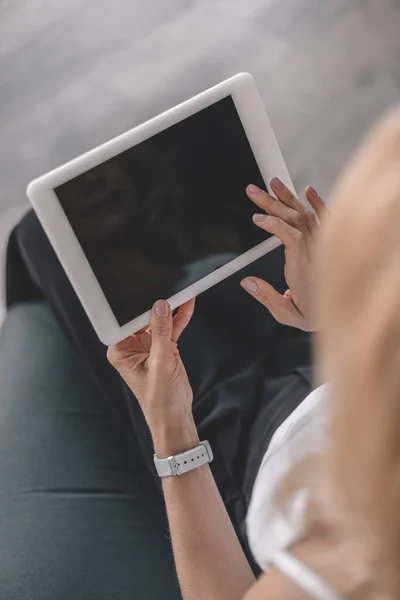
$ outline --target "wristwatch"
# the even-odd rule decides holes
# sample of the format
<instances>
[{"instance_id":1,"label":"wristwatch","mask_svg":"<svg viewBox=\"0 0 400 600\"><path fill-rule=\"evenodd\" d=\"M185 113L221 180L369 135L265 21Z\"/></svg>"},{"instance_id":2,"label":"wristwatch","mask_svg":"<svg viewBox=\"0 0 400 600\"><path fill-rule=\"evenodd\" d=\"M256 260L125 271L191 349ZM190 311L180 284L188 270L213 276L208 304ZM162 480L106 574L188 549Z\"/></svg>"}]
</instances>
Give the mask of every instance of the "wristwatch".
<instances>
[{"instance_id":1,"label":"wristwatch","mask_svg":"<svg viewBox=\"0 0 400 600\"><path fill-rule=\"evenodd\" d=\"M184 452L160 459L154 454L154 463L158 474L161 478L181 475L212 462L213 458L211 447L208 441L200 441L196 447Z\"/></svg>"}]
</instances>

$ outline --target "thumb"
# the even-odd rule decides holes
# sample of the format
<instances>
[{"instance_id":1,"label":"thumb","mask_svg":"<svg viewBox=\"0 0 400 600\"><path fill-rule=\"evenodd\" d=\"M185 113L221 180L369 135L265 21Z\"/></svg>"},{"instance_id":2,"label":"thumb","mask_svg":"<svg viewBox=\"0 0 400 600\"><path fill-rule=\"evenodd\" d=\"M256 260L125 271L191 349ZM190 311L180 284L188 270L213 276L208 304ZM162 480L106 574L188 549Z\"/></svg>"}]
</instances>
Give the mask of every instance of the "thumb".
<instances>
[{"instance_id":1,"label":"thumb","mask_svg":"<svg viewBox=\"0 0 400 600\"><path fill-rule=\"evenodd\" d=\"M152 337L150 355L158 355L163 354L171 348L172 328L173 324L171 308L167 301L163 300L158 300L154 305L152 311L150 324Z\"/></svg>"},{"instance_id":2,"label":"thumb","mask_svg":"<svg viewBox=\"0 0 400 600\"><path fill-rule=\"evenodd\" d=\"M242 280L241 286L264 306L268 309L274 318L281 324L301 328L301 322L304 318L292 301L288 294L282 295L273 288L270 284L259 278L253 277Z\"/></svg>"}]
</instances>

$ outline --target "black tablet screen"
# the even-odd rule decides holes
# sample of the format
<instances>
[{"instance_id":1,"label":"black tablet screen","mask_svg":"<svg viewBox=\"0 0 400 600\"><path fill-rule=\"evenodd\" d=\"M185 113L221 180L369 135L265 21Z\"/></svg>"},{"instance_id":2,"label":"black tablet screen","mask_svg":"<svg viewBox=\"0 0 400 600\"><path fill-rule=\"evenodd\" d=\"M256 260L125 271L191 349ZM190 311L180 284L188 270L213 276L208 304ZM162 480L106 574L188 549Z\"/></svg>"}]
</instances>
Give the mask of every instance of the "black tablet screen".
<instances>
[{"instance_id":1,"label":"black tablet screen","mask_svg":"<svg viewBox=\"0 0 400 600\"><path fill-rule=\"evenodd\" d=\"M256 209L244 193L248 183L265 186L232 99L229 95L220 101L60 186L54 190L119 324L123 325L149 309L155 300L169 297L266 239L267 235L253 224L251 218Z\"/></svg>"}]
</instances>

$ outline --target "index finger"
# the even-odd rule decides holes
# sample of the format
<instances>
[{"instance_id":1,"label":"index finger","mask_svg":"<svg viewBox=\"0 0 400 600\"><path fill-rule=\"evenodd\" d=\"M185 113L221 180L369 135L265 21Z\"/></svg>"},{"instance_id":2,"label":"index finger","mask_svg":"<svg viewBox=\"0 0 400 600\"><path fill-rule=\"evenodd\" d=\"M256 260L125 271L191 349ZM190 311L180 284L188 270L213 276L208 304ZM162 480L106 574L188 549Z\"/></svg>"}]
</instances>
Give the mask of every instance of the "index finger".
<instances>
[{"instance_id":1,"label":"index finger","mask_svg":"<svg viewBox=\"0 0 400 600\"><path fill-rule=\"evenodd\" d=\"M304 207L300 207L300 202L296 200L291 203L287 203L273 197L266 192L255 186L250 184L246 190L250 200L265 211L270 215L281 219L293 227L300 230L303 234L307 235L309 232L309 224L308 226L309 216L308 212ZM299 207L297 210L297 203Z\"/></svg>"},{"instance_id":2,"label":"index finger","mask_svg":"<svg viewBox=\"0 0 400 600\"><path fill-rule=\"evenodd\" d=\"M291 226L281 219L273 216L265 216L265 219L256 222L257 226L276 236L284 245L288 250L296 246L304 240L303 234L297 229Z\"/></svg>"},{"instance_id":3,"label":"index finger","mask_svg":"<svg viewBox=\"0 0 400 600\"><path fill-rule=\"evenodd\" d=\"M177 313L173 319L172 341L178 342L179 338L188 325L191 319L194 312L195 302L195 297L180 306Z\"/></svg>"},{"instance_id":4,"label":"index finger","mask_svg":"<svg viewBox=\"0 0 400 600\"><path fill-rule=\"evenodd\" d=\"M271 186L278 199L284 204L289 207L294 209L298 212L305 218L307 214L307 209L287 187L283 184L281 180L275 177L271 181Z\"/></svg>"}]
</instances>

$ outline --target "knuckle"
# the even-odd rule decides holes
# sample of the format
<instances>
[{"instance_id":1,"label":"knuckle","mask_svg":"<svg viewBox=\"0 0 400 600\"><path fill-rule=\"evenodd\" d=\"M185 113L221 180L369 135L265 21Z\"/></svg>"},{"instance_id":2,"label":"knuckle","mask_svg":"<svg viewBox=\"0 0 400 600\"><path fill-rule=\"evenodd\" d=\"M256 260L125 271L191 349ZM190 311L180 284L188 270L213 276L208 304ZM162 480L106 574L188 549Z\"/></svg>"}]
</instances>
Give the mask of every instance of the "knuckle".
<instances>
[{"instance_id":1,"label":"knuckle","mask_svg":"<svg viewBox=\"0 0 400 600\"><path fill-rule=\"evenodd\" d=\"M315 214L312 212L308 210L306 212L306 219L311 226L314 226L318 224L318 222Z\"/></svg>"},{"instance_id":2,"label":"knuckle","mask_svg":"<svg viewBox=\"0 0 400 600\"><path fill-rule=\"evenodd\" d=\"M291 209L289 215L289 219L291 224L297 229L303 228L304 222L303 218L301 214L295 210Z\"/></svg>"},{"instance_id":3,"label":"knuckle","mask_svg":"<svg viewBox=\"0 0 400 600\"><path fill-rule=\"evenodd\" d=\"M171 331L169 327L157 325L153 328L153 332L158 336L163 337L167 337L170 335L170 331Z\"/></svg>"},{"instance_id":4,"label":"knuckle","mask_svg":"<svg viewBox=\"0 0 400 600\"><path fill-rule=\"evenodd\" d=\"M287 202L291 203L292 205L296 203L297 199L293 193L289 190L287 190L286 196Z\"/></svg>"},{"instance_id":5,"label":"knuckle","mask_svg":"<svg viewBox=\"0 0 400 600\"><path fill-rule=\"evenodd\" d=\"M263 223L261 223L261 226L269 231L269 232L274 233L281 227L284 222L283 221L283 220L277 217L269 214L267 220Z\"/></svg>"},{"instance_id":6,"label":"knuckle","mask_svg":"<svg viewBox=\"0 0 400 600\"><path fill-rule=\"evenodd\" d=\"M272 299L271 295L265 292L260 294L259 300L265 307L269 307L272 301Z\"/></svg>"},{"instance_id":7,"label":"knuckle","mask_svg":"<svg viewBox=\"0 0 400 600\"><path fill-rule=\"evenodd\" d=\"M303 243L304 239L303 233L297 229L295 229L293 233L293 237L296 243L299 244L299 245Z\"/></svg>"},{"instance_id":8,"label":"knuckle","mask_svg":"<svg viewBox=\"0 0 400 600\"><path fill-rule=\"evenodd\" d=\"M266 192L265 191L265 196L264 196L266 201L267 201L269 205L277 202L277 199L272 195Z\"/></svg>"}]
</instances>

